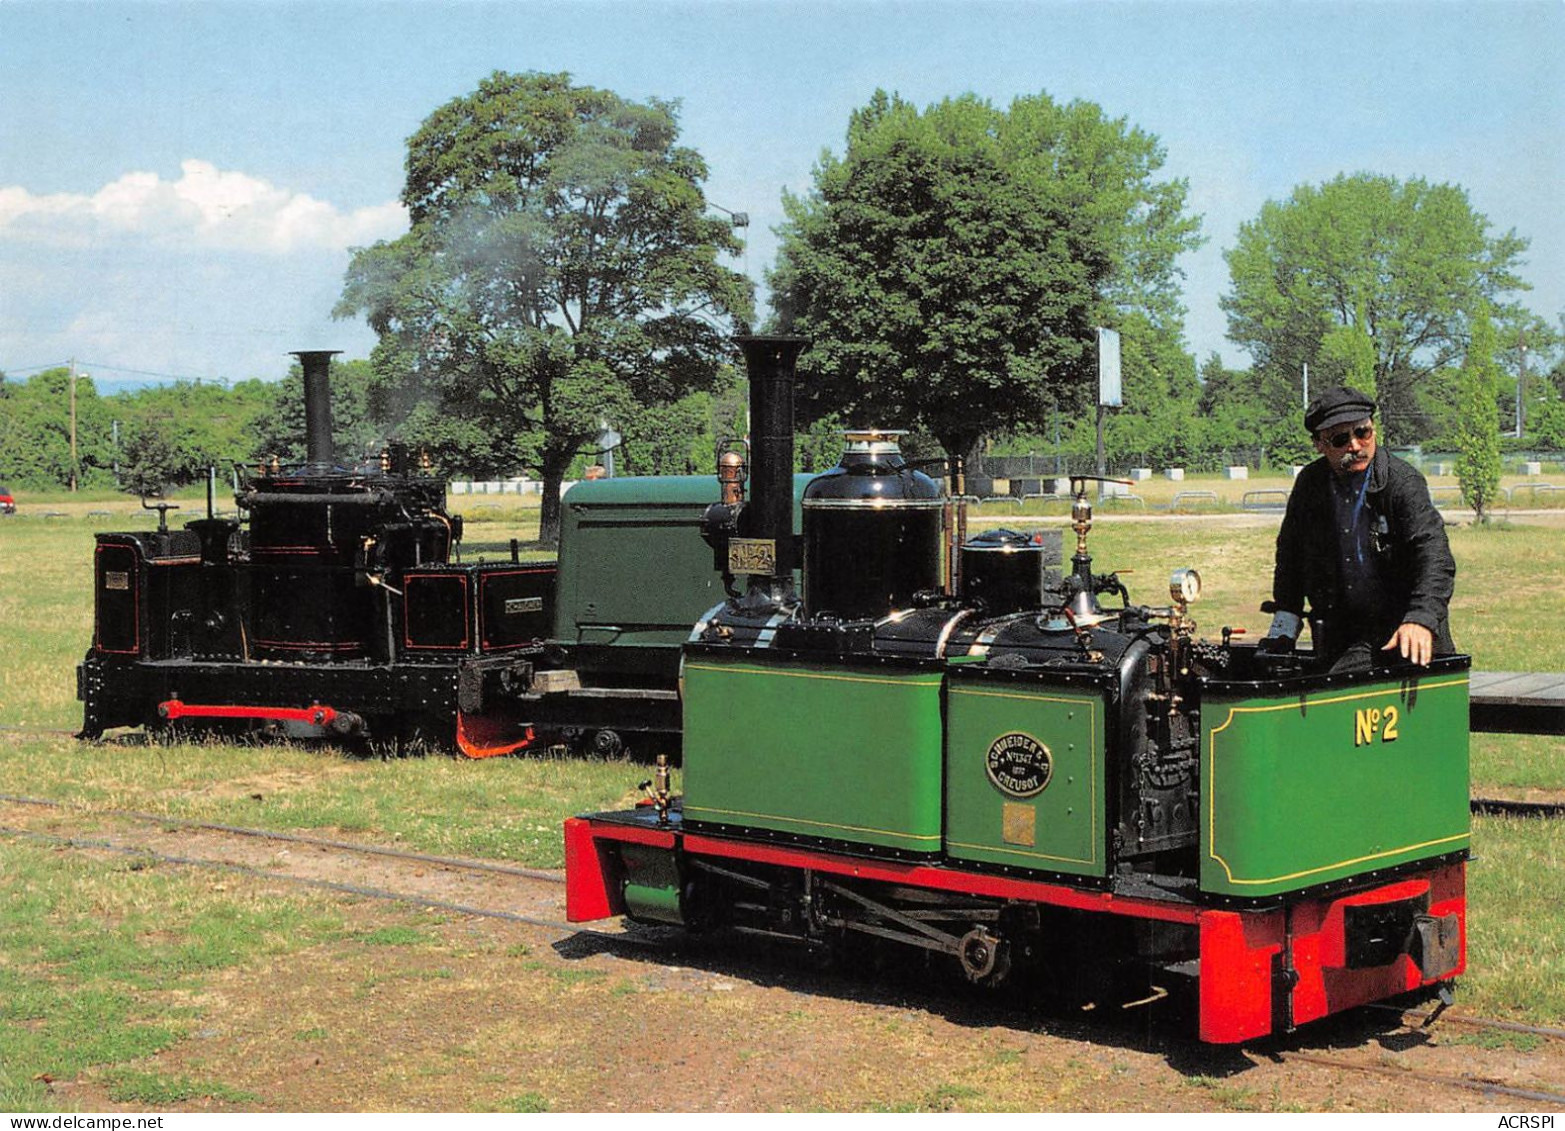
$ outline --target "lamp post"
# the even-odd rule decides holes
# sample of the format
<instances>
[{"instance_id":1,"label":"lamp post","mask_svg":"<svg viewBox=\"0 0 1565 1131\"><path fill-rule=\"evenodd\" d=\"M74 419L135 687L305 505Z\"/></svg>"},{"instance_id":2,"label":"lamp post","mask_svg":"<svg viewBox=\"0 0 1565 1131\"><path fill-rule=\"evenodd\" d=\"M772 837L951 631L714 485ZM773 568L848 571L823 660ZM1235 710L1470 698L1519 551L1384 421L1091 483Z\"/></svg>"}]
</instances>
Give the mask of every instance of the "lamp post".
<instances>
[{"instance_id":1,"label":"lamp post","mask_svg":"<svg viewBox=\"0 0 1565 1131\"><path fill-rule=\"evenodd\" d=\"M731 226L735 229L746 228L750 227L750 218L747 212L733 211L709 201L706 204L711 208L723 213L730 218ZM748 257L749 243L745 241L741 259L742 273L748 276Z\"/></svg>"},{"instance_id":2,"label":"lamp post","mask_svg":"<svg viewBox=\"0 0 1565 1131\"><path fill-rule=\"evenodd\" d=\"M1525 329L1518 329L1519 361L1519 373L1517 382L1515 404L1515 424L1517 440L1520 440L1523 434L1525 421L1524 392L1527 376L1527 347Z\"/></svg>"},{"instance_id":3,"label":"lamp post","mask_svg":"<svg viewBox=\"0 0 1565 1131\"><path fill-rule=\"evenodd\" d=\"M738 228L748 227L750 223L748 213L732 211L714 203L707 201L708 206L729 216L733 227Z\"/></svg>"},{"instance_id":4,"label":"lamp post","mask_svg":"<svg viewBox=\"0 0 1565 1131\"><path fill-rule=\"evenodd\" d=\"M69 406L70 424L69 431L70 447L69 492L74 493L78 490L79 468L77 433L77 384L78 376L91 378L89 373L77 374L74 358L70 362L69 391Z\"/></svg>"}]
</instances>

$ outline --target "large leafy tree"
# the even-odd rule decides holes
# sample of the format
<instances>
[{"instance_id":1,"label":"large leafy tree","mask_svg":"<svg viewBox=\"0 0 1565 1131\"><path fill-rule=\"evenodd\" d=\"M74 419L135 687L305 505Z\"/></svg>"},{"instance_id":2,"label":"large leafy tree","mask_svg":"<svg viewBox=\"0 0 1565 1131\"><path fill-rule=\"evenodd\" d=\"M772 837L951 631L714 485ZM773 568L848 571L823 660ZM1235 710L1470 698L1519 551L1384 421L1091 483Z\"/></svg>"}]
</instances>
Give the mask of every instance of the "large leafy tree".
<instances>
[{"instance_id":1,"label":"large leafy tree","mask_svg":"<svg viewBox=\"0 0 1565 1131\"><path fill-rule=\"evenodd\" d=\"M0 482L23 485L37 489L67 485L71 480L71 371L64 366L41 371L23 382L0 380ZM105 400L99 397L92 378L80 374L75 379L78 484L85 486L102 486L112 483L113 450L111 440L112 419Z\"/></svg>"},{"instance_id":2,"label":"large leafy tree","mask_svg":"<svg viewBox=\"0 0 1565 1131\"><path fill-rule=\"evenodd\" d=\"M1141 310L1152 325L1178 336L1175 257L1197 243L1198 220L1186 214L1186 183L1156 178L1165 157L1155 138L1083 101L1059 105L1043 94L1017 99L1005 110L969 94L919 110L899 97L879 92L850 119L844 156L822 155L809 194L786 197L778 265L770 277L779 325L815 340L800 364L811 384L810 413L920 430L934 436L950 456L967 455L979 437L1041 423L1052 409L1085 406L1095 373L1094 326L1117 325L1120 311Z\"/></svg>"},{"instance_id":3,"label":"large leafy tree","mask_svg":"<svg viewBox=\"0 0 1565 1131\"><path fill-rule=\"evenodd\" d=\"M1473 316L1493 304L1505 314L1504 295L1527 288L1515 271L1528 242L1513 232L1491 236L1489 220L1474 210L1461 187L1361 173L1295 189L1288 201L1267 203L1255 219L1241 226L1236 245L1226 253L1232 289L1222 298L1231 340L1244 347L1280 393L1275 412L1293 413L1306 364L1314 387L1346 378L1370 384L1382 404L1382 419L1399 440L1422 434L1421 383L1463 357Z\"/></svg>"},{"instance_id":4,"label":"large leafy tree","mask_svg":"<svg viewBox=\"0 0 1565 1131\"><path fill-rule=\"evenodd\" d=\"M541 537L558 536L560 482L575 453L594 439L604 421L623 421L640 406L665 403L714 381L733 320L748 317L751 301L749 281L719 261L741 249L727 221L708 217L701 186L708 172L699 153L677 144L676 105L665 101L631 102L607 91L575 85L567 74L492 74L471 94L453 99L430 115L409 141L403 199L412 221L408 235L354 252L337 315L364 314L381 339L373 354L383 405L422 402L405 420L405 433L478 474L501 474L534 465L544 483Z\"/></svg>"}]
</instances>

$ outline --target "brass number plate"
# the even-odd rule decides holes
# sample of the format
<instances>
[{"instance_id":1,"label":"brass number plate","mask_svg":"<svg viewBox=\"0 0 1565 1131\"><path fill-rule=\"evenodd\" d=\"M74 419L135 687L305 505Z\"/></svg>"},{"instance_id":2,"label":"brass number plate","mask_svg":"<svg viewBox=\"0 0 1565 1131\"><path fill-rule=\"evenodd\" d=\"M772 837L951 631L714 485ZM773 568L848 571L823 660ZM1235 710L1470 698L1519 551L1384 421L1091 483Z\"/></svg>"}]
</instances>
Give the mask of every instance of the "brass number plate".
<instances>
[{"instance_id":1,"label":"brass number plate","mask_svg":"<svg viewBox=\"0 0 1565 1131\"><path fill-rule=\"evenodd\" d=\"M754 539L732 538L728 544L728 572L735 575L749 574L756 575L770 575L776 572L776 542L771 539Z\"/></svg>"}]
</instances>

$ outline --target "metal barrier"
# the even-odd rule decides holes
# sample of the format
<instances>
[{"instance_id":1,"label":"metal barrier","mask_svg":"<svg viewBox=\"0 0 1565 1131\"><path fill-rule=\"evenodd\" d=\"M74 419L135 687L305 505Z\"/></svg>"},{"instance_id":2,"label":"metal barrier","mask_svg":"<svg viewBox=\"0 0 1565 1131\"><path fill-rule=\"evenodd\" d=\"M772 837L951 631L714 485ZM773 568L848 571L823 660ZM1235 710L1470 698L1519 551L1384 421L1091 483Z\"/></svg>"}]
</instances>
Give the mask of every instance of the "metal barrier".
<instances>
[{"instance_id":1,"label":"metal barrier","mask_svg":"<svg viewBox=\"0 0 1565 1131\"><path fill-rule=\"evenodd\" d=\"M1531 492L1531 501L1535 506L1538 502L1538 496L1542 493L1552 494L1562 489L1547 483L1525 483L1515 485L1506 491L1507 498L1513 506L1517 504L1518 500L1517 496L1523 492Z\"/></svg>"},{"instance_id":2,"label":"metal barrier","mask_svg":"<svg viewBox=\"0 0 1565 1131\"><path fill-rule=\"evenodd\" d=\"M1128 493L1106 495L1097 500L1097 507L1102 508L1111 504L1130 503L1136 504L1143 511L1147 510L1145 500L1140 495Z\"/></svg>"},{"instance_id":3,"label":"metal barrier","mask_svg":"<svg viewBox=\"0 0 1565 1131\"><path fill-rule=\"evenodd\" d=\"M1182 491L1175 494L1170 504L1170 511L1179 511L1184 505L1197 503L1217 505L1220 501L1218 496L1214 491L1195 490L1191 491Z\"/></svg>"},{"instance_id":4,"label":"metal barrier","mask_svg":"<svg viewBox=\"0 0 1565 1131\"><path fill-rule=\"evenodd\" d=\"M1450 485L1435 486L1431 485L1429 491L1431 503L1437 507L1444 505L1451 506L1460 505L1462 501L1461 487Z\"/></svg>"},{"instance_id":5,"label":"metal barrier","mask_svg":"<svg viewBox=\"0 0 1565 1131\"><path fill-rule=\"evenodd\" d=\"M1280 510L1286 508L1290 492L1284 489L1258 489L1245 492L1241 499L1241 508L1249 510Z\"/></svg>"}]
</instances>

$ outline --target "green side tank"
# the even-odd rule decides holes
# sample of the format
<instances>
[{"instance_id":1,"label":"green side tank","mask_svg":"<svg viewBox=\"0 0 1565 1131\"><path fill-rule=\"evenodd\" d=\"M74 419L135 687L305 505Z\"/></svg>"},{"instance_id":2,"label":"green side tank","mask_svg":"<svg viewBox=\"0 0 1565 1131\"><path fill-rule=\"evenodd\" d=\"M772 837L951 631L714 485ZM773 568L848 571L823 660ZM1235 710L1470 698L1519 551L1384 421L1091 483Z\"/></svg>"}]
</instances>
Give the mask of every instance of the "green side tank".
<instances>
[{"instance_id":1,"label":"green side tank","mask_svg":"<svg viewBox=\"0 0 1565 1131\"><path fill-rule=\"evenodd\" d=\"M935 661L893 661L843 657L835 660L791 659L768 652L689 645L682 676L684 699L684 822L691 831L714 825L790 842L845 844L898 855L936 855L942 846L942 663Z\"/></svg>"},{"instance_id":2,"label":"green side tank","mask_svg":"<svg viewBox=\"0 0 1565 1131\"><path fill-rule=\"evenodd\" d=\"M946 750L946 854L953 860L1098 877L1108 874L1105 692L1044 670L991 669L981 664L955 664L948 670Z\"/></svg>"},{"instance_id":3,"label":"green side tank","mask_svg":"<svg viewBox=\"0 0 1565 1131\"><path fill-rule=\"evenodd\" d=\"M1469 848L1468 726L1468 656L1438 658L1420 674L1407 676L1307 677L1279 683L1205 681L1202 694L1200 881L1203 892L1238 897L1266 897L1305 889L1394 866L1465 851Z\"/></svg>"}]
</instances>

